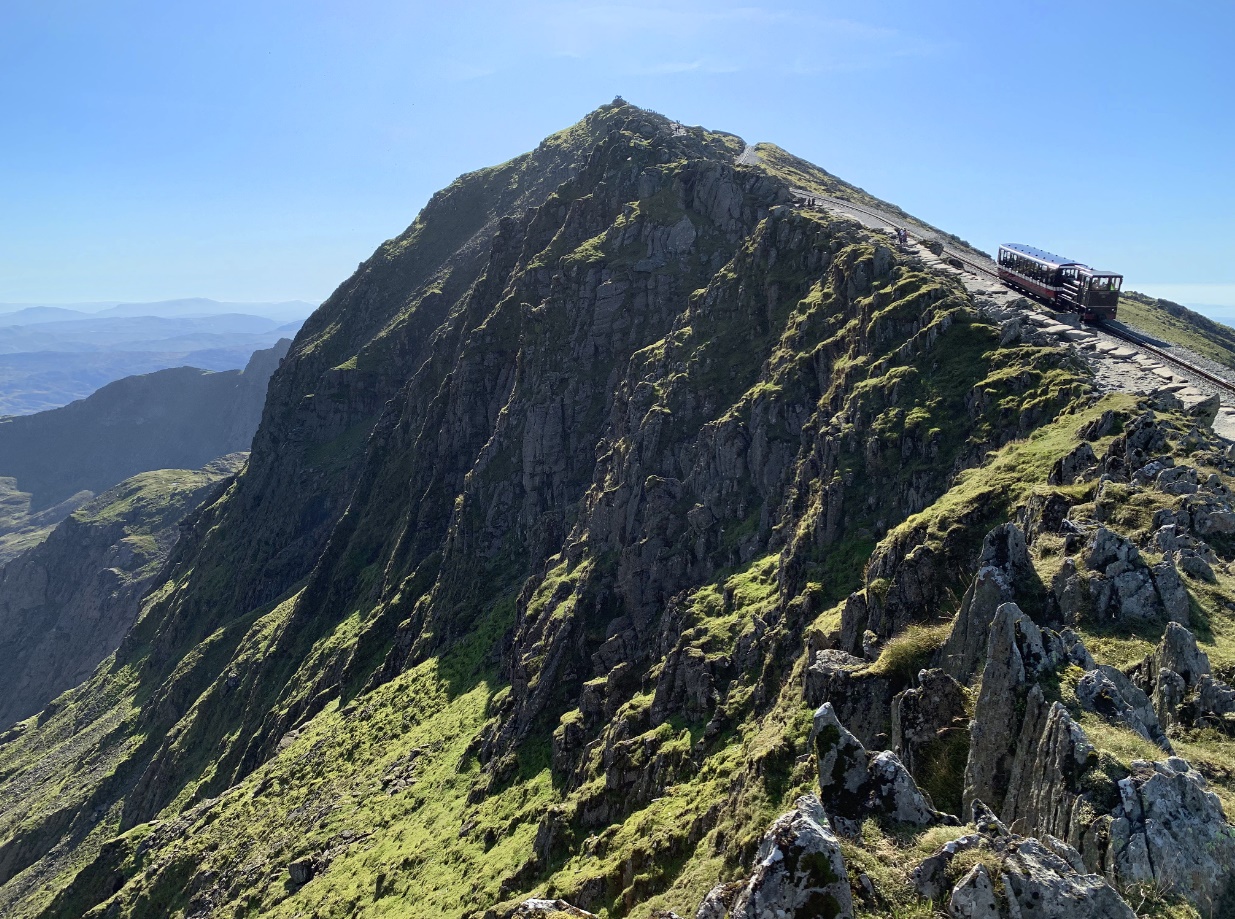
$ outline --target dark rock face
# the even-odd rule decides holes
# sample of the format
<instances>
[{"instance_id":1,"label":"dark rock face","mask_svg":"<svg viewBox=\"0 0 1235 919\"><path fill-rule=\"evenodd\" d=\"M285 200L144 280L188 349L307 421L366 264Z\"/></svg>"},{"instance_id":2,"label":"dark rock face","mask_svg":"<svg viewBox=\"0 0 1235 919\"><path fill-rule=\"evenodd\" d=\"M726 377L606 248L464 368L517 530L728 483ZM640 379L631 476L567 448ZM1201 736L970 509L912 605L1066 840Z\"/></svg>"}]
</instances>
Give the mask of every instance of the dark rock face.
<instances>
[{"instance_id":1,"label":"dark rock face","mask_svg":"<svg viewBox=\"0 0 1235 919\"><path fill-rule=\"evenodd\" d=\"M923 670L918 677L919 685L901 693L893 699L891 714L891 747L898 755L911 774L917 776L934 751L948 743L951 738L968 730L966 710L967 694L958 682L941 669Z\"/></svg>"},{"instance_id":2,"label":"dark rock face","mask_svg":"<svg viewBox=\"0 0 1235 919\"><path fill-rule=\"evenodd\" d=\"M825 704L814 714L812 733L818 765L820 797L829 814L846 822L853 831L864 817L874 816L899 824L925 825L937 822L949 822L945 815L941 815L919 789L911 776L893 752L887 751L871 754L840 722L830 704Z\"/></svg>"}]
</instances>

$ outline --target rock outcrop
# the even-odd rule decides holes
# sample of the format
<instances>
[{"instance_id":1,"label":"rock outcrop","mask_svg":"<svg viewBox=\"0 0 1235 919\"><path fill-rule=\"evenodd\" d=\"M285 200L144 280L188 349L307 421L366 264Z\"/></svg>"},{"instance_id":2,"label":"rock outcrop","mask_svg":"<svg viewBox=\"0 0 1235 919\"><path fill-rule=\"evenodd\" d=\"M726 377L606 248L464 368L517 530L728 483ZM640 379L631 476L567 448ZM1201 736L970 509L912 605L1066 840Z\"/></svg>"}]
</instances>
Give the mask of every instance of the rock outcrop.
<instances>
[{"instance_id":1,"label":"rock outcrop","mask_svg":"<svg viewBox=\"0 0 1235 919\"><path fill-rule=\"evenodd\" d=\"M853 905L846 868L838 840L833 833L826 813L816 796L810 795L798 799L793 810L779 817L770 827L760 843L751 876L737 891L728 910L723 907L724 888L713 890L696 912L696 919L719 919L726 916L736 919L778 919L785 916L808 916L823 919L853 919Z\"/></svg>"},{"instance_id":2,"label":"rock outcrop","mask_svg":"<svg viewBox=\"0 0 1235 919\"><path fill-rule=\"evenodd\" d=\"M937 749L949 743L954 737L968 734L968 694L958 682L941 669L927 669L918 674L918 686L904 691L893 699L891 711L891 746L910 773L916 776Z\"/></svg>"},{"instance_id":3,"label":"rock outcrop","mask_svg":"<svg viewBox=\"0 0 1235 919\"><path fill-rule=\"evenodd\" d=\"M1076 637L1040 628L1012 602L1000 606L990 627L982 685L971 726L972 743L965 776L964 807L980 799L1000 814L1011 787L1020 787L1019 798L1022 802L1034 787L1038 793L1029 795L1045 801L1050 797L1046 789L1029 777L1038 767L1049 763L1070 775L1083 765L1089 754L1069 745L1075 734L1072 720L1058 703L1048 705L1037 680L1067 663L1092 664L1092 659ZM1055 753L1039 762L1038 749L1048 734L1057 741ZM1052 810L1063 805L1063 801L1051 800Z\"/></svg>"},{"instance_id":4,"label":"rock outcrop","mask_svg":"<svg viewBox=\"0 0 1235 919\"><path fill-rule=\"evenodd\" d=\"M1087 710L1092 711L1115 723L1121 724L1147 740L1155 743L1168 752L1173 752L1170 743L1161 727L1151 699L1122 672L1108 665L1103 665L1085 673L1078 683L1076 691L1079 702Z\"/></svg>"},{"instance_id":5,"label":"rock outcrop","mask_svg":"<svg viewBox=\"0 0 1235 919\"><path fill-rule=\"evenodd\" d=\"M814 713L812 732L817 761L821 801L833 818L843 821L851 833L862 819L871 815L898 824L925 825L938 822L954 822L938 812L894 753L887 750L872 754L842 725L830 704L825 704Z\"/></svg>"},{"instance_id":6,"label":"rock outcrop","mask_svg":"<svg viewBox=\"0 0 1235 919\"><path fill-rule=\"evenodd\" d=\"M1110 873L1125 882L1149 882L1181 895L1211 915L1224 915L1235 907L1235 877L1230 870L1235 861L1235 829L1229 822L1216 795L1207 790L1205 779L1180 758L1173 757L1165 762L1134 761L1131 775L1119 781L1119 804L1109 825L1110 848L1102 862Z\"/></svg>"},{"instance_id":7,"label":"rock outcrop","mask_svg":"<svg viewBox=\"0 0 1235 919\"><path fill-rule=\"evenodd\" d=\"M949 843L924 861L912 874L919 894L942 904L943 900L952 919L1018 919L1029 916L1093 919L1132 919L1136 914L1104 878L1086 870L1079 853L1066 843L1047 834L1040 839L1012 834L980 804L975 805L975 820L981 831ZM962 852L978 851L983 855L950 890L945 880L950 862Z\"/></svg>"}]
</instances>

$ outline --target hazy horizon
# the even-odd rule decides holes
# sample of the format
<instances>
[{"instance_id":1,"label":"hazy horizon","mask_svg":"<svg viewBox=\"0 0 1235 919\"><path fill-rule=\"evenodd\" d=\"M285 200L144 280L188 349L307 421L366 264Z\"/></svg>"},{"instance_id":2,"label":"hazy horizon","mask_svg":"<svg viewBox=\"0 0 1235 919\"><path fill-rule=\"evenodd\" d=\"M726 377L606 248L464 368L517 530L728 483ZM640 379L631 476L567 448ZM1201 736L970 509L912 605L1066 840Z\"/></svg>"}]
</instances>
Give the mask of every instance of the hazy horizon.
<instances>
[{"instance_id":1,"label":"hazy horizon","mask_svg":"<svg viewBox=\"0 0 1235 919\"><path fill-rule=\"evenodd\" d=\"M459 8L375 0L344 7L226 0L208 10L131 0L113 7L53 3L7 5L0 14L0 86L9 138L0 152L0 301L71 303L107 294L125 302L159 301L186 290L223 300L323 299L384 241L403 232L430 196L461 174L515 157L617 95L678 120L774 143L988 251L1009 240L1026 242L1124 273L1133 290L1205 283L1217 295L1173 300L1235 308L1235 275L1228 215L1235 207L1235 174L1228 168L1235 139L1235 58L1225 44L1235 29L1235 7L1186 3L1164 17L1161 5L1135 1L1117 8L1049 2L1033 5L814 2L679 2L474 4ZM1073 113L1073 130L1035 122L1035 111Z\"/></svg>"}]
</instances>

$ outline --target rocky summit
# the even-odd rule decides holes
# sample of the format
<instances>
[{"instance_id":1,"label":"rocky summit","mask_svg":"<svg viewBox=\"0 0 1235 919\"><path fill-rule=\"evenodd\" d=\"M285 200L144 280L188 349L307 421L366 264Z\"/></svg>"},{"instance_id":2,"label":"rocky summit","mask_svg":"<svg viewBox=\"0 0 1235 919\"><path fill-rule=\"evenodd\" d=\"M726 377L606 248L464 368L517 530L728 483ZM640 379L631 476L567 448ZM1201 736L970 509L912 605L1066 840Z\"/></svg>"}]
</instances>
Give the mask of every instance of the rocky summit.
<instances>
[{"instance_id":1,"label":"rocky summit","mask_svg":"<svg viewBox=\"0 0 1235 919\"><path fill-rule=\"evenodd\" d=\"M1213 431L1213 407L1190 411L1171 392L1120 392L1103 385L1077 350L992 307L932 252L828 210L802 206L803 195L892 209L780 148L674 122L617 100L509 163L466 175L434 196L404 234L383 244L306 323L272 378L248 463L180 497L174 533L155 511L108 530L107 495L5 576L21 585L27 628L69 631L73 644L25 635L48 661L73 652L67 691L0 733L0 913L7 917L339 917L812 919L816 917L1215 917L1235 915L1235 450ZM125 589L89 581L127 538L151 550L112 578ZM89 620L103 616L111 645L91 650Z\"/></svg>"}]
</instances>

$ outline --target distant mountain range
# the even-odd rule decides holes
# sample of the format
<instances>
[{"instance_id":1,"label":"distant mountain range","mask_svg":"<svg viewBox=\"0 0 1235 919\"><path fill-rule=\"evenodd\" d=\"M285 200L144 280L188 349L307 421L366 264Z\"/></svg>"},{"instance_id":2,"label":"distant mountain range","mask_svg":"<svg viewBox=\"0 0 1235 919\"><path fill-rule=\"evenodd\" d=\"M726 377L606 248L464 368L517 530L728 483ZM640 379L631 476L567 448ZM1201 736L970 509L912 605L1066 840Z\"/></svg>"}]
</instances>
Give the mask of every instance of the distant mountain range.
<instances>
[{"instance_id":1,"label":"distant mountain range","mask_svg":"<svg viewBox=\"0 0 1235 919\"><path fill-rule=\"evenodd\" d=\"M281 338L294 336L315 305L304 301L225 303L200 297L151 303L100 302L60 305L44 304L0 304L0 415L24 415L55 408L87 396L114 380L169 368L189 366L215 371L240 369L254 351L271 347Z\"/></svg>"},{"instance_id":2,"label":"distant mountain range","mask_svg":"<svg viewBox=\"0 0 1235 919\"><path fill-rule=\"evenodd\" d=\"M316 308L317 304L299 300L272 302L221 302L206 298L185 298L154 302L132 302L110 301L61 304L21 303L0 303L0 326L76 320L88 317L103 318L146 316L169 318L201 318L226 314L245 314L264 317L286 322L303 320Z\"/></svg>"}]
</instances>

